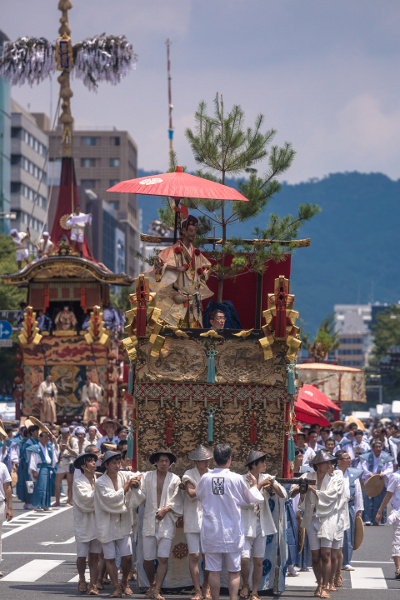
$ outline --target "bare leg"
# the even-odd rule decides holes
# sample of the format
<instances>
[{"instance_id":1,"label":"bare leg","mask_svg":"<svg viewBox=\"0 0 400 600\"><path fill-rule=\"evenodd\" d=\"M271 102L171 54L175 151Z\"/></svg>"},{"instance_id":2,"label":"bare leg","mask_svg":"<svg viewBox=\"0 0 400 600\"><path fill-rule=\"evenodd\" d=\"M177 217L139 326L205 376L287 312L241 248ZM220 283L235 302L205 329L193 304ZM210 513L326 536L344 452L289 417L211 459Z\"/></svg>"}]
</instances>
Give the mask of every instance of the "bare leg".
<instances>
[{"instance_id":1,"label":"bare leg","mask_svg":"<svg viewBox=\"0 0 400 600\"><path fill-rule=\"evenodd\" d=\"M317 586L320 587L322 583L321 578L322 580L321 569L321 564L320 549L311 551L312 553L312 566L315 577L317 582Z\"/></svg>"},{"instance_id":2,"label":"bare leg","mask_svg":"<svg viewBox=\"0 0 400 600\"><path fill-rule=\"evenodd\" d=\"M156 583L155 588L156 586L157 590L161 590L167 571L168 567L168 558L160 557L158 557L158 565L156 577Z\"/></svg>"},{"instance_id":3,"label":"bare leg","mask_svg":"<svg viewBox=\"0 0 400 600\"><path fill-rule=\"evenodd\" d=\"M133 593L130 587L128 582L128 578L132 565L132 555L128 555L121 558L121 566L122 574L121 585L126 595L132 595Z\"/></svg>"},{"instance_id":4,"label":"bare leg","mask_svg":"<svg viewBox=\"0 0 400 600\"><path fill-rule=\"evenodd\" d=\"M250 565L250 559L248 558L242 558L241 561L241 572L242 582L241 597L245 597L244 598L248 596L250 591L249 581Z\"/></svg>"},{"instance_id":5,"label":"bare leg","mask_svg":"<svg viewBox=\"0 0 400 600\"><path fill-rule=\"evenodd\" d=\"M55 500L54 506L60 506L61 487L61 483L64 477L64 474L60 473L62 474L57 473L55 477L55 496L56 502Z\"/></svg>"},{"instance_id":6,"label":"bare leg","mask_svg":"<svg viewBox=\"0 0 400 600\"><path fill-rule=\"evenodd\" d=\"M146 573L146 575L148 579L150 588L154 588L155 586L155 572L154 561L152 560L144 560L144 569Z\"/></svg>"},{"instance_id":7,"label":"bare leg","mask_svg":"<svg viewBox=\"0 0 400 600\"><path fill-rule=\"evenodd\" d=\"M400 556L394 556L391 558L393 558L396 569L400 568Z\"/></svg>"},{"instance_id":8,"label":"bare leg","mask_svg":"<svg viewBox=\"0 0 400 600\"><path fill-rule=\"evenodd\" d=\"M85 579L86 561L86 557L77 557L76 566L77 564L77 569L80 581Z\"/></svg>"},{"instance_id":9,"label":"bare leg","mask_svg":"<svg viewBox=\"0 0 400 600\"><path fill-rule=\"evenodd\" d=\"M19 271L21 271L22 265L22 260L18 261L17 260L18 270Z\"/></svg>"},{"instance_id":10,"label":"bare leg","mask_svg":"<svg viewBox=\"0 0 400 600\"><path fill-rule=\"evenodd\" d=\"M98 579L99 569L99 559L100 555L96 553L89 553L89 557L88 564L89 562L90 580L90 584L92 585L96 585Z\"/></svg>"},{"instance_id":11,"label":"bare leg","mask_svg":"<svg viewBox=\"0 0 400 600\"><path fill-rule=\"evenodd\" d=\"M252 592L257 594L260 586L262 576L263 568L262 561L263 563L263 558L255 558L254 556L253 561L253 577Z\"/></svg>"},{"instance_id":12,"label":"bare leg","mask_svg":"<svg viewBox=\"0 0 400 600\"><path fill-rule=\"evenodd\" d=\"M73 474L69 473L68 472L66 477L67 479L68 492L67 490L67 504L71 504L72 503L72 499L73 481Z\"/></svg>"},{"instance_id":13,"label":"bare leg","mask_svg":"<svg viewBox=\"0 0 400 600\"><path fill-rule=\"evenodd\" d=\"M339 560L339 554L340 550L338 549L332 549L331 552L331 566L330 581L331 587L334 583L334 579L337 571L337 568Z\"/></svg>"},{"instance_id":14,"label":"bare leg","mask_svg":"<svg viewBox=\"0 0 400 600\"><path fill-rule=\"evenodd\" d=\"M195 592L199 590L200 590L200 584L199 563L199 553L194 553L196 554L189 554L189 568L194 587L195 591Z\"/></svg>"},{"instance_id":15,"label":"bare leg","mask_svg":"<svg viewBox=\"0 0 400 600\"><path fill-rule=\"evenodd\" d=\"M112 583L114 587L114 591L118 591L119 590L118 579L118 570L115 561L115 559L105 559L106 567L108 573L111 579Z\"/></svg>"},{"instance_id":16,"label":"bare leg","mask_svg":"<svg viewBox=\"0 0 400 600\"><path fill-rule=\"evenodd\" d=\"M236 571L238 572L228 572L228 585L230 600L237 600L240 582L240 571Z\"/></svg>"},{"instance_id":17,"label":"bare leg","mask_svg":"<svg viewBox=\"0 0 400 600\"><path fill-rule=\"evenodd\" d=\"M209 571L205 569L205 557L203 553L203 563L204 567L203 580L202 589L204 598L206 595L208 591L209 594L208 586L209 588Z\"/></svg>"},{"instance_id":18,"label":"bare leg","mask_svg":"<svg viewBox=\"0 0 400 600\"><path fill-rule=\"evenodd\" d=\"M210 571L209 574L209 583L211 591L212 599L213 600L219 600L220 590L220 572Z\"/></svg>"},{"instance_id":19,"label":"bare leg","mask_svg":"<svg viewBox=\"0 0 400 600\"><path fill-rule=\"evenodd\" d=\"M320 550L322 566L321 571L322 583L324 587L328 586L330 577L331 569L331 548L321 548Z\"/></svg>"}]
</instances>

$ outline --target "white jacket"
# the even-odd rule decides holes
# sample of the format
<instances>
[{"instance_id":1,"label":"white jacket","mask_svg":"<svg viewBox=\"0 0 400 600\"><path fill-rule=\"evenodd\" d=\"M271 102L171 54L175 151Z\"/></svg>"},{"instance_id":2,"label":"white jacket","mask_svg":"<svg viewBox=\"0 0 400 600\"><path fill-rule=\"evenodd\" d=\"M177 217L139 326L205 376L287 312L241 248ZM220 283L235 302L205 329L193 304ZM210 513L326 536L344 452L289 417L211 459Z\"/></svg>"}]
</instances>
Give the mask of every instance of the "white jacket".
<instances>
[{"instance_id":1,"label":"white jacket","mask_svg":"<svg viewBox=\"0 0 400 600\"><path fill-rule=\"evenodd\" d=\"M242 507L244 533L245 537L255 538L257 534L257 522L259 519L261 530L261 535L264 536L277 533L276 527L273 519L269 505L270 494L266 490L262 489L263 501L258 504L252 504L247 507ZM258 483L271 476L264 473L259 475ZM246 475L242 475L243 479L246 486L250 489L250 485L246 480ZM286 491L281 485L277 483L284 494L285 499L287 496ZM259 506L259 517L257 514Z\"/></svg>"},{"instance_id":2,"label":"white jacket","mask_svg":"<svg viewBox=\"0 0 400 600\"><path fill-rule=\"evenodd\" d=\"M113 483L107 474L103 474L95 483L94 503L97 538L103 544L120 539L130 534L132 525L131 520L131 515L127 505L129 498L129 494L125 495L123 487L127 480L133 477L134 473L127 471L121 471L117 473L118 481L118 491L115 490Z\"/></svg>"},{"instance_id":3,"label":"white jacket","mask_svg":"<svg viewBox=\"0 0 400 600\"><path fill-rule=\"evenodd\" d=\"M73 482L73 510L75 537L77 542L88 542L97 538L97 534L95 518L94 497L94 490L86 476L82 474Z\"/></svg>"},{"instance_id":4,"label":"white jacket","mask_svg":"<svg viewBox=\"0 0 400 600\"><path fill-rule=\"evenodd\" d=\"M203 514L203 510L200 502L195 498L190 497L188 493L184 490L183 503L184 527L184 533L200 533L201 529ZM190 482L196 488L201 478L201 476L196 466L183 474L182 481L183 483ZM209 468L207 472L211 472Z\"/></svg>"},{"instance_id":5,"label":"white jacket","mask_svg":"<svg viewBox=\"0 0 400 600\"><path fill-rule=\"evenodd\" d=\"M157 505L157 470L145 472L140 483L140 487L132 490L130 505L133 509L145 502L142 536L156 536L156 523L158 523L157 538L162 538L173 539L175 535L175 525L177 520L183 513L183 503L181 491L179 487L181 482L179 477L171 472L167 472L163 486L160 504L160 506ZM168 506L172 509L166 514L162 520L156 521L156 514L159 508L163 508Z\"/></svg>"}]
</instances>

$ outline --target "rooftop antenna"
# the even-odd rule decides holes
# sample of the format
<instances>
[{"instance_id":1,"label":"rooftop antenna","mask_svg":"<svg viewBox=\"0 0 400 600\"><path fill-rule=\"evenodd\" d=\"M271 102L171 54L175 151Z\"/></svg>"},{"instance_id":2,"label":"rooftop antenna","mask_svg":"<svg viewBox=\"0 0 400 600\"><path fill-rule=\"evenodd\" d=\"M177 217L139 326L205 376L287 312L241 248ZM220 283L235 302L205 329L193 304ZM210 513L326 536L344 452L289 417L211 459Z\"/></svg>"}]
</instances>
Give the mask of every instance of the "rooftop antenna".
<instances>
[{"instance_id":1,"label":"rooftop antenna","mask_svg":"<svg viewBox=\"0 0 400 600\"><path fill-rule=\"evenodd\" d=\"M173 109L172 98L171 79L172 81L171 74L170 51L170 46L171 44L170 39L166 39L167 53L167 62L168 84L168 94L169 116L169 126L168 130L169 142L170 166L172 168L174 168L173 157L174 159L173 137L174 133L172 115Z\"/></svg>"}]
</instances>

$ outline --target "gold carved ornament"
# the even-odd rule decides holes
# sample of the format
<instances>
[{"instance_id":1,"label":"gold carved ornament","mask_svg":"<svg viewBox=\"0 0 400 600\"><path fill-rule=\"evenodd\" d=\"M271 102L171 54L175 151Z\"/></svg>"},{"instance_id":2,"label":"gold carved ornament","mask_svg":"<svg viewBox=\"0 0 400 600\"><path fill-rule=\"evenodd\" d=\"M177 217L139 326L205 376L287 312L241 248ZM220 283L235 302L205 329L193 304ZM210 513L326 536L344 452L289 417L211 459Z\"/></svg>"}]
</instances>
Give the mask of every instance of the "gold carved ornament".
<instances>
[{"instance_id":1,"label":"gold carved ornament","mask_svg":"<svg viewBox=\"0 0 400 600\"><path fill-rule=\"evenodd\" d=\"M104 346L108 344L111 338L109 333L104 327L103 312L99 306L94 306L92 311L90 312L90 316L89 327L87 332L84 337L86 342L90 345L97 341Z\"/></svg>"},{"instance_id":2,"label":"gold carved ornament","mask_svg":"<svg viewBox=\"0 0 400 600\"><path fill-rule=\"evenodd\" d=\"M42 337L37 326L36 313L30 305L26 309L23 322L21 331L18 337L19 342L23 348L25 346L31 342L35 345L38 345L41 341Z\"/></svg>"},{"instance_id":3,"label":"gold carved ornament","mask_svg":"<svg viewBox=\"0 0 400 600\"><path fill-rule=\"evenodd\" d=\"M299 317L299 313L293 309L294 303L294 295L289 294L289 280L283 276L280 276L274 280L274 294L268 294L268 309L262 313L266 322L262 328L265 335L259 342L263 350L265 361L273 358L272 344L278 340L285 340L287 345L286 357L285 358L287 362L294 362L297 353L301 346L300 334L300 329L295 326L296 319Z\"/></svg>"},{"instance_id":4,"label":"gold carved ornament","mask_svg":"<svg viewBox=\"0 0 400 600\"><path fill-rule=\"evenodd\" d=\"M165 341L164 337L159 335L165 324L160 319L162 310L156 307L156 293L150 292L148 278L141 274L135 280L135 294L131 294L129 298L132 308L125 313L128 323L124 330L128 337L122 340L123 345L131 364L137 360L137 355L138 337L149 338L149 342L153 345L149 354L154 357L158 357Z\"/></svg>"}]
</instances>

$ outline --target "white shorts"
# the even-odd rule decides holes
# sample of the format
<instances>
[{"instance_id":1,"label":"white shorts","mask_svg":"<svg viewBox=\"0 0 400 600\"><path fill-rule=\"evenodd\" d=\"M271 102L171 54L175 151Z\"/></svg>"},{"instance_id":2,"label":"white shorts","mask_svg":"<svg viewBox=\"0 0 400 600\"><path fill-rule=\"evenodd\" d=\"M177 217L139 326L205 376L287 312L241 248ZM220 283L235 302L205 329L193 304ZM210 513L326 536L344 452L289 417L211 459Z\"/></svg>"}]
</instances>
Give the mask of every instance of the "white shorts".
<instances>
[{"instance_id":1,"label":"white shorts","mask_svg":"<svg viewBox=\"0 0 400 600\"><path fill-rule=\"evenodd\" d=\"M332 541L322 537L318 537L319 519L313 515L310 529L307 532L311 551L319 550L321 548L332 548L336 549L340 548L340 544L340 541ZM339 544L334 546L333 544L338 544Z\"/></svg>"},{"instance_id":2,"label":"white shorts","mask_svg":"<svg viewBox=\"0 0 400 600\"><path fill-rule=\"evenodd\" d=\"M57 470L56 474L68 474L69 472L69 464L59 464Z\"/></svg>"},{"instance_id":3,"label":"white shorts","mask_svg":"<svg viewBox=\"0 0 400 600\"><path fill-rule=\"evenodd\" d=\"M189 554L199 554L201 550L200 537L200 533L186 533L185 535L186 537L188 549Z\"/></svg>"},{"instance_id":4,"label":"white shorts","mask_svg":"<svg viewBox=\"0 0 400 600\"><path fill-rule=\"evenodd\" d=\"M76 241L79 243L83 243L84 241L84 233L78 232L80 233L71 232L71 234L70 238L72 241Z\"/></svg>"},{"instance_id":5,"label":"white shorts","mask_svg":"<svg viewBox=\"0 0 400 600\"><path fill-rule=\"evenodd\" d=\"M257 529L257 536L254 538L249 537L245 537L245 542L244 547L241 554L242 558L246 558L249 559L251 555L254 558L263 558L265 554L266 542L267 536L262 536L261 533Z\"/></svg>"},{"instance_id":6,"label":"white shorts","mask_svg":"<svg viewBox=\"0 0 400 600\"><path fill-rule=\"evenodd\" d=\"M22 261L22 259L30 257L27 249L24 250L16 251L16 258L17 262Z\"/></svg>"},{"instance_id":7,"label":"white shorts","mask_svg":"<svg viewBox=\"0 0 400 600\"><path fill-rule=\"evenodd\" d=\"M106 543L103 543L102 546L105 559L111 560L116 558L116 546L118 547L121 557L130 556L132 555L132 544L131 535L129 534L120 539Z\"/></svg>"},{"instance_id":8,"label":"white shorts","mask_svg":"<svg viewBox=\"0 0 400 600\"><path fill-rule=\"evenodd\" d=\"M223 558L225 555L226 567L229 572L239 572L241 569L241 551L235 553L205 553L205 568L207 571L220 572L222 571Z\"/></svg>"},{"instance_id":9,"label":"white shorts","mask_svg":"<svg viewBox=\"0 0 400 600\"><path fill-rule=\"evenodd\" d=\"M149 561L157 559L158 557L165 558L169 558L170 553L172 544L172 539L164 538L159 539L155 536L143 536L143 552L144 560Z\"/></svg>"},{"instance_id":10,"label":"white shorts","mask_svg":"<svg viewBox=\"0 0 400 600\"><path fill-rule=\"evenodd\" d=\"M96 539L94 539L89 542L77 542L77 558L83 557L88 558L89 553L100 554L102 547L101 543Z\"/></svg>"},{"instance_id":11,"label":"white shorts","mask_svg":"<svg viewBox=\"0 0 400 600\"><path fill-rule=\"evenodd\" d=\"M393 523L392 528L393 526L392 533L392 556L396 557L400 556L400 522L397 518Z\"/></svg>"}]
</instances>

